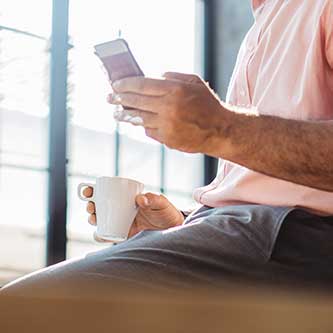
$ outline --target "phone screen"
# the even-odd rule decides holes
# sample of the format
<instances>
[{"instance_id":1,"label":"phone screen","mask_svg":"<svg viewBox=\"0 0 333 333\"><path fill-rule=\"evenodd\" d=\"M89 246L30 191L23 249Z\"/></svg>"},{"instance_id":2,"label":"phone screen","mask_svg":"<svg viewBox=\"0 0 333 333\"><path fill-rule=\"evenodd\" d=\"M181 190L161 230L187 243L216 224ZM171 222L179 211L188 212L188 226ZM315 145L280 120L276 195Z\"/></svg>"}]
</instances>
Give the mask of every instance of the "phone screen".
<instances>
[{"instance_id":1,"label":"phone screen","mask_svg":"<svg viewBox=\"0 0 333 333\"><path fill-rule=\"evenodd\" d=\"M101 44L95 46L96 54L101 60L108 74L109 80L113 82L127 77L140 76L144 76L143 72L136 61L126 41L122 39L118 39L116 40Z\"/></svg>"}]
</instances>

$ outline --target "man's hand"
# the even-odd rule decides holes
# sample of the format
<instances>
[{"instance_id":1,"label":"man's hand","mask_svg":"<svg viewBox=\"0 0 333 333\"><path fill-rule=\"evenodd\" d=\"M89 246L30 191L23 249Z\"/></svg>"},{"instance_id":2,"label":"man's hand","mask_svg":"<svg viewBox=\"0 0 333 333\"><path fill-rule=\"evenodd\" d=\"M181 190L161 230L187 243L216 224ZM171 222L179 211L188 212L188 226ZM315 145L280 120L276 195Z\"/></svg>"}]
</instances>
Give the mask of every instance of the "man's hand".
<instances>
[{"instance_id":1,"label":"man's hand","mask_svg":"<svg viewBox=\"0 0 333 333\"><path fill-rule=\"evenodd\" d=\"M159 80L144 78L129 78L113 83L115 94L110 96L110 103L123 105L126 113L141 117L146 131L147 135L172 148L191 153L203 153L218 158L222 158L238 164L257 172L280 179L333 193L333 120L310 120L306 121L287 119L261 114L257 109L245 109L232 107L221 102L207 84L197 77L192 75L170 73L165 76L165 80ZM131 107L135 110L125 110ZM118 114L119 120L123 117Z\"/></svg>"},{"instance_id":2,"label":"man's hand","mask_svg":"<svg viewBox=\"0 0 333 333\"><path fill-rule=\"evenodd\" d=\"M116 114L116 119L122 121L129 115L129 116L142 118L146 133L150 137L162 143L171 148L190 153L208 153L213 140L216 136L216 132L220 131L223 126L228 126L228 121L232 113L225 108L214 92L210 89L208 85L197 76L177 73L167 73L164 80L152 79L140 77L128 78L116 82L112 85L115 93L109 96L109 103L117 105L122 105L125 110Z\"/></svg>"},{"instance_id":3,"label":"man's hand","mask_svg":"<svg viewBox=\"0 0 333 333\"><path fill-rule=\"evenodd\" d=\"M138 213L130 230L129 234L129 238L144 230L163 230L180 225L184 222L184 218L181 212L174 207L165 196L148 193L145 194L141 194L136 197L136 202L139 208ZM95 204L92 202L87 203L87 211L90 215L89 220L90 225L96 225L98 222L98 217L96 218ZM83 195L89 198L93 195L93 189L89 187L83 191Z\"/></svg>"}]
</instances>

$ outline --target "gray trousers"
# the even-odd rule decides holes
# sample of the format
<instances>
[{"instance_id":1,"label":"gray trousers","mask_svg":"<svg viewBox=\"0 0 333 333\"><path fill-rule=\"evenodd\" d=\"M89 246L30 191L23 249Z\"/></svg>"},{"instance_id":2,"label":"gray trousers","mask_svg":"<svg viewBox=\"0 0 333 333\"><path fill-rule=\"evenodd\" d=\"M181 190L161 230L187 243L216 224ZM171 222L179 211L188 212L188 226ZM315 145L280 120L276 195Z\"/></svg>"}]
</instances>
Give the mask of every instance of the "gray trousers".
<instances>
[{"instance_id":1,"label":"gray trousers","mask_svg":"<svg viewBox=\"0 0 333 333\"><path fill-rule=\"evenodd\" d=\"M333 278L333 218L315 216L304 211L290 208L252 205L218 208L202 207L185 221L184 225L164 231L144 231L124 243L97 252L80 259L67 261L32 274L10 284L3 289L2 293L7 294L30 296L78 296L111 297L116 285L121 282L133 287L170 289L177 288L190 288L194 286L217 287L229 282L268 284L288 286L330 286Z\"/></svg>"}]
</instances>

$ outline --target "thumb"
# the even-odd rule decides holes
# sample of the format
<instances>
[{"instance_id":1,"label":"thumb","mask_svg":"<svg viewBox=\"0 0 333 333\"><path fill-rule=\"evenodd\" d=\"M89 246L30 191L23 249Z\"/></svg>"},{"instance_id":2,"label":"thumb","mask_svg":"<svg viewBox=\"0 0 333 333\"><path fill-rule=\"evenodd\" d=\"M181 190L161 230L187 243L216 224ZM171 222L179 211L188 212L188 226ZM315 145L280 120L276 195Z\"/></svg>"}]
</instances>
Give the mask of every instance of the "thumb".
<instances>
[{"instance_id":1,"label":"thumb","mask_svg":"<svg viewBox=\"0 0 333 333\"><path fill-rule=\"evenodd\" d=\"M192 74L188 74L173 72L165 72L163 76L164 78L173 80L177 80L190 83L203 83L203 81L198 75Z\"/></svg>"},{"instance_id":2,"label":"thumb","mask_svg":"<svg viewBox=\"0 0 333 333\"><path fill-rule=\"evenodd\" d=\"M144 209L159 210L167 208L170 204L170 203L167 198L162 195L159 195L151 193L145 193L147 194L142 194L137 196L136 198L136 202L139 207Z\"/></svg>"}]
</instances>

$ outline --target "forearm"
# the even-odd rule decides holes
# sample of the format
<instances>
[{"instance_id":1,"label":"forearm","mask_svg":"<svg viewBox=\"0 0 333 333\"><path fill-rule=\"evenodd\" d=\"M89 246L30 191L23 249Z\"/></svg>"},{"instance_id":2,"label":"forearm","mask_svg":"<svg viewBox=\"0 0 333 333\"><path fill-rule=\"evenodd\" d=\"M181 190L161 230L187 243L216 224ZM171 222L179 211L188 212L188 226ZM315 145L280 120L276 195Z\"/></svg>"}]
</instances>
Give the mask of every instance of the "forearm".
<instances>
[{"instance_id":1,"label":"forearm","mask_svg":"<svg viewBox=\"0 0 333 333\"><path fill-rule=\"evenodd\" d=\"M290 120L268 116L257 116L233 113L229 121L216 130L207 152L211 156L224 158L258 172L281 179L323 190L333 192L333 121L313 122Z\"/></svg>"}]
</instances>

